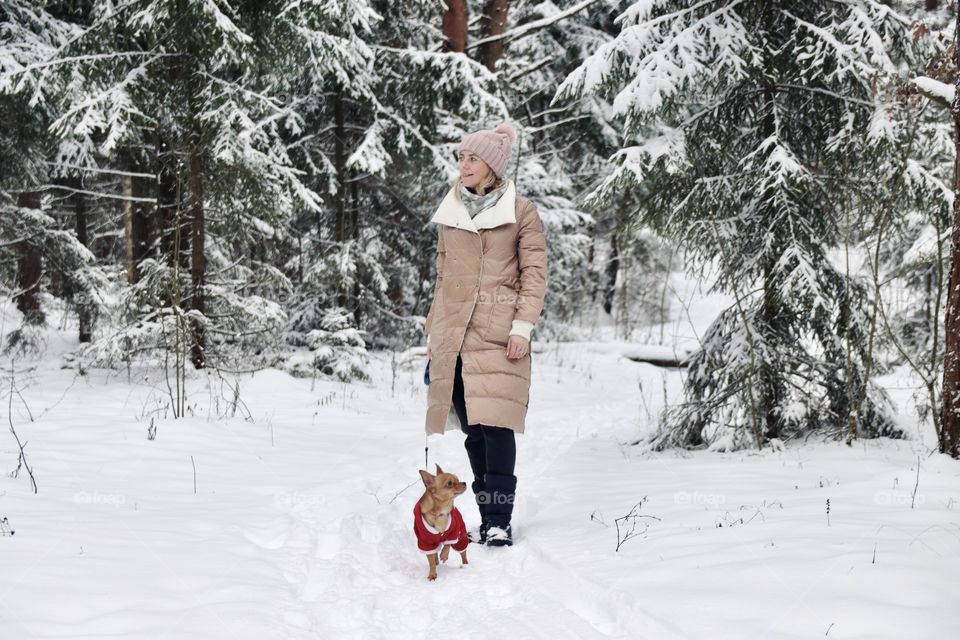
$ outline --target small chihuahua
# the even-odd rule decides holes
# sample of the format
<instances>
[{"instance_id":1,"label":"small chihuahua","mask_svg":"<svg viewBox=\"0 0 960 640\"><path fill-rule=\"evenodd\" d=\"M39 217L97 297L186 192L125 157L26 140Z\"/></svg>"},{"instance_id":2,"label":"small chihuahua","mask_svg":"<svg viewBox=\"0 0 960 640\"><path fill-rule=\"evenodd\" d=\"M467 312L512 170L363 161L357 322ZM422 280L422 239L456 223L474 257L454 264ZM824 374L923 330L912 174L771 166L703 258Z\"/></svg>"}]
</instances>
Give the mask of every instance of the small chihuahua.
<instances>
[{"instance_id":1,"label":"small chihuahua","mask_svg":"<svg viewBox=\"0 0 960 640\"><path fill-rule=\"evenodd\" d=\"M460 481L455 475L444 472L437 464L435 477L424 470L419 471L426 490L414 508L414 530L417 540L418 548L427 555L429 566L428 581L434 581L437 576L438 552L440 561L446 563L451 546L461 554L461 566L468 564L466 549L469 543L465 524L461 514L453 505L454 498L465 491L466 483Z\"/></svg>"}]
</instances>

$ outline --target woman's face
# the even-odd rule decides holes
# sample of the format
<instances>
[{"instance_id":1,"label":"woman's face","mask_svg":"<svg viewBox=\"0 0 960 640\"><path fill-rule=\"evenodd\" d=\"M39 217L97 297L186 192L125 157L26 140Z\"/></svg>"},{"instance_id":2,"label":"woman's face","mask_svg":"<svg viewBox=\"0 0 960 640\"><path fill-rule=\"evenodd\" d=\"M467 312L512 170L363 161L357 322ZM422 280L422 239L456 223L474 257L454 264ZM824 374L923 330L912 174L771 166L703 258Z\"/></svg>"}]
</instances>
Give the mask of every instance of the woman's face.
<instances>
[{"instance_id":1,"label":"woman's face","mask_svg":"<svg viewBox=\"0 0 960 640\"><path fill-rule=\"evenodd\" d=\"M463 150L458 153L460 172L460 177L465 187L472 189L483 183L492 172L491 168L482 160L472 152L468 150Z\"/></svg>"}]
</instances>

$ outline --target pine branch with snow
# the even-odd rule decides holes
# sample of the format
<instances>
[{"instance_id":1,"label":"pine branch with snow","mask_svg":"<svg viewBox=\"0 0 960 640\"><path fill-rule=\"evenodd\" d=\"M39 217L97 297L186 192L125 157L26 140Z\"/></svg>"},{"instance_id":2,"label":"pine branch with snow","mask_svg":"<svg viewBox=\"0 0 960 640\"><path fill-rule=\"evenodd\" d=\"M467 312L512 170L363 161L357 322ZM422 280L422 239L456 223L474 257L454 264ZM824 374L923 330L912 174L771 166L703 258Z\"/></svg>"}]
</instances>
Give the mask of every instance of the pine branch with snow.
<instances>
[{"instance_id":1,"label":"pine branch with snow","mask_svg":"<svg viewBox=\"0 0 960 640\"><path fill-rule=\"evenodd\" d=\"M691 446L731 440L722 429L733 429L735 446L756 445L814 428L844 434L852 412L857 436L890 432L882 402L864 386L877 370L872 316L853 312L874 307L857 275L834 267L830 253L848 244L849 219L879 226L878 203L889 204L886 191L869 195L859 185L894 183L903 166L904 115L894 91L906 66L916 61L918 48L906 17L874 0L750 3L734 0L646 0L634 3L620 15L621 34L599 48L559 86L554 104L589 94L608 98L624 126L625 141L612 158L612 169L591 196L594 203L610 205L627 192L638 189L649 195L635 218L683 245L690 265L699 271L714 270L717 289L734 295L741 308L728 310L714 325L691 364L686 403L668 416L660 441ZM857 402L839 402L844 394Z\"/></svg>"}]
</instances>

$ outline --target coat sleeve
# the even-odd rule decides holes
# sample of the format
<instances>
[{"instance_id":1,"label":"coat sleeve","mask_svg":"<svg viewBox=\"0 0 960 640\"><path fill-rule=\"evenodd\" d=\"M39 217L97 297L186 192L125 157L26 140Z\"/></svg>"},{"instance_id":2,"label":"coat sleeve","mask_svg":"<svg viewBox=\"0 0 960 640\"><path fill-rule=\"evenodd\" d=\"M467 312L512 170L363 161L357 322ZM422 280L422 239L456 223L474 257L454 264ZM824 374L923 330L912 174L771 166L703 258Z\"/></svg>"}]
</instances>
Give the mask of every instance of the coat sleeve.
<instances>
[{"instance_id":1,"label":"coat sleeve","mask_svg":"<svg viewBox=\"0 0 960 640\"><path fill-rule=\"evenodd\" d=\"M525 214L521 217L518 238L518 254L520 277L520 292L514 319L535 324L540 317L544 304L547 282L547 247L542 222L534 204L529 201Z\"/></svg>"},{"instance_id":2,"label":"coat sleeve","mask_svg":"<svg viewBox=\"0 0 960 640\"><path fill-rule=\"evenodd\" d=\"M444 261L445 257L445 248L443 242L443 234L442 232L443 226L438 224L438 229L437 252L435 261L436 263L436 272L435 285L433 297L425 322L424 328L425 334L429 335L431 328L434 315L434 310L440 286L440 277L443 272Z\"/></svg>"}]
</instances>

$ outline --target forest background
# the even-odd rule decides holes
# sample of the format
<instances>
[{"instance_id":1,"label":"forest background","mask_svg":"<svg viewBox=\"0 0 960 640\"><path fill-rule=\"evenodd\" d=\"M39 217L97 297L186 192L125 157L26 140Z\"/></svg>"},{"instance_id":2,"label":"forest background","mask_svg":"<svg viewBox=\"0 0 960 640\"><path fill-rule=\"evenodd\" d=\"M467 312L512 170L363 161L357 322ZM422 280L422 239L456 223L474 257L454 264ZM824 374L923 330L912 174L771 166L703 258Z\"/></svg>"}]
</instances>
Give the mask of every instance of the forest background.
<instances>
[{"instance_id":1,"label":"forest background","mask_svg":"<svg viewBox=\"0 0 960 640\"><path fill-rule=\"evenodd\" d=\"M665 336L646 329L677 313L668 274L682 268L731 300L686 358L683 402L663 408L654 447L763 447L815 432L837 439L900 435L877 375L903 365L915 374L917 418L934 426L941 451L957 456L960 436L954 404L960 403L960 328L950 300L956 152L956 4L936 1L816 0L467 1L380 1L100 0L49 2L10 0L0 4L0 261L2 295L19 309L15 326L2 327L3 347L11 382L19 359L42 353L51 321L79 336L69 366L125 369L138 362L163 367L173 416L185 413L184 378L196 371L232 374L274 367L298 376L364 380L370 350L403 351L423 344L423 321L433 293L436 232L427 220L457 172L454 152L464 133L508 120L521 131L509 175L538 206L550 247L550 290L535 341L582 340L607 325L618 340L668 345Z\"/></svg>"}]
</instances>

